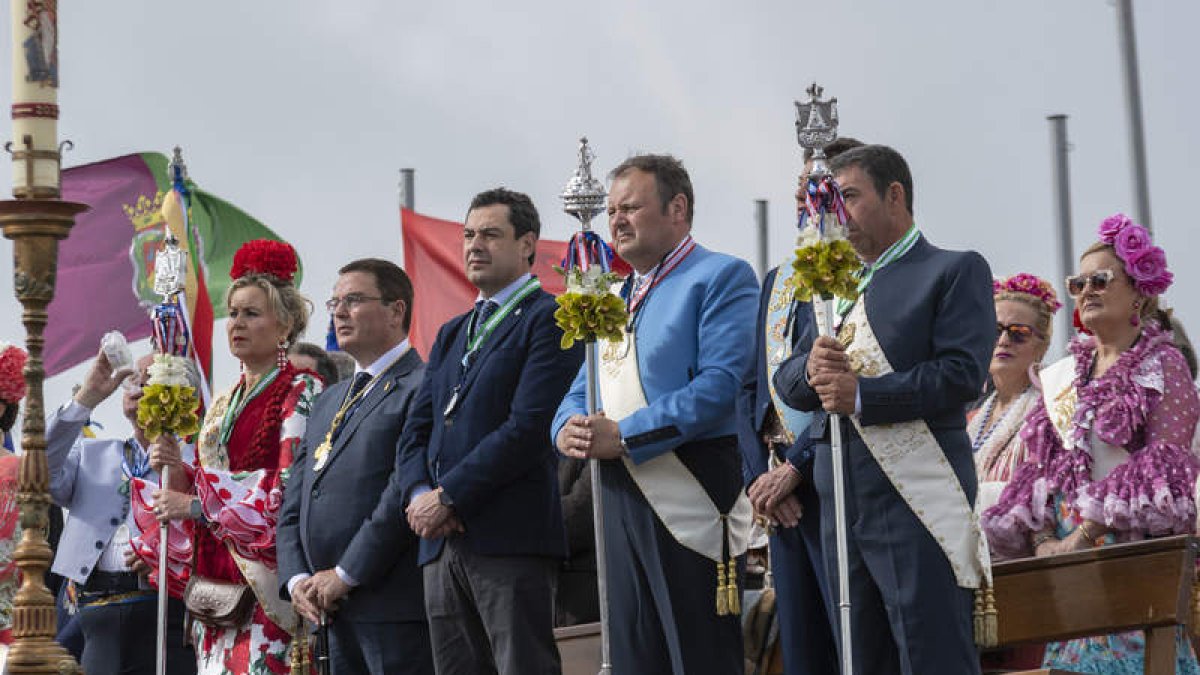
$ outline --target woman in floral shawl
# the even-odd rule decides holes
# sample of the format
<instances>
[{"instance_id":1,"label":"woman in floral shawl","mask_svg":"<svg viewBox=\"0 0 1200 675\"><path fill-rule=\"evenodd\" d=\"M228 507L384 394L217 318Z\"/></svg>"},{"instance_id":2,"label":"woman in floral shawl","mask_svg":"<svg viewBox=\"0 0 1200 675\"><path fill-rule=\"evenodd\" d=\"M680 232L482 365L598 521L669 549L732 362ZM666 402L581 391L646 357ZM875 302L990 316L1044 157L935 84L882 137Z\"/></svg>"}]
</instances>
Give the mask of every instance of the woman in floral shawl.
<instances>
[{"instance_id":1,"label":"woman in floral shawl","mask_svg":"<svg viewBox=\"0 0 1200 675\"><path fill-rule=\"evenodd\" d=\"M1044 556L1158 536L1192 532L1196 518L1192 491L1199 463L1189 448L1200 412L1200 404L1183 356L1173 344L1168 315L1159 310L1158 297L1173 281L1162 249L1152 244L1148 231L1119 214L1102 222L1098 242L1082 255L1080 273L1067 280L1084 333L1070 344L1072 356L1042 371L1043 395L1020 432L1029 457L1016 471L996 506L983 513L983 528L997 557ZM1044 666L1089 673L1142 673L1145 643L1141 631L1048 644ZM1196 674L1200 671L1186 635L1179 633L1177 673Z\"/></svg>"},{"instance_id":2,"label":"woman in floral shawl","mask_svg":"<svg viewBox=\"0 0 1200 675\"><path fill-rule=\"evenodd\" d=\"M139 556L154 569L158 562L159 535L155 520L171 522L166 577L173 589L196 586L183 594L195 621L192 635L200 674L234 673L271 674L289 673L293 636L302 625L290 605L277 596L275 537L276 518L294 448L302 439L312 400L320 386L311 375L297 370L287 360L287 348L304 329L308 318L307 302L290 282L298 266L293 248L280 242L250 241L235 256L227 302L229 313L227 329L231 352L242 362L243 372L237 386L214 399L197 439L197 466L182 466L174 442L162 442L151 449L151 463L157 471L165 464L182 468L171 472L169 490L158 491L153 484L135 484L134 508L145 535L136 543ZM188 596L200 597L214 582L239 584L253 593L253 608L231 628L197 614Z\"/></svg>"}]
</instances>

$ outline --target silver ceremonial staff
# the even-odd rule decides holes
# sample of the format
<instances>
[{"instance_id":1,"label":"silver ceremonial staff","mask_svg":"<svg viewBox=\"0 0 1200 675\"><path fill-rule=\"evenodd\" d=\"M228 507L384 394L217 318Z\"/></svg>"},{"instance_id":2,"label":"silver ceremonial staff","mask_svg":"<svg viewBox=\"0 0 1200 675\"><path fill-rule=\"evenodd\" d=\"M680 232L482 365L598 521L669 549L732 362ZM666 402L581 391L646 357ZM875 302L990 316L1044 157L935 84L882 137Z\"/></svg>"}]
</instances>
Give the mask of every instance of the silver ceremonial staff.
<instances>
[{"instance_id":1,"label":"silver ceremonial staff","mask_svg":"<svg viewBox=\"0 0 1200 675\"><path fill-rule=\"evenodd\" d=\"M565 212L579 220L583 233L591 230L591 220L605 210L606 192L602 183L592 176L591 163L595 156L590 149L586 138L581 138L579 148L579 165L561 194ZM593 459L588 461L592 487L592 497L601 633L601 664L600 675L608 675L611 671L609 632L609 611L607 599L605 542L604 537L604 518L599 460ZM598 350L596 340L592 339L585 342L586 409L589 416L598 412Z\"/></svg>"},{"instance_id":2,"label":"silver ceremonial staff","mask_svg":"<svg viewBox=\"0 0 1200 675\"><path fill-rule=\"evenodd\" d=\"M154 291L163 298L162 306L174 303L184 286L186 258L174 235L167 228L163 248L156 253ZM160 525L159 557L158 562L158 589L156 651L156 675L166 675L167 629L169 590L167 571L168 567L168 556L169 520L164 520ZM165 493L170 487L170 467L165 465L161 468L159 489ZM164 353L169 353L170 345L158 345Z\"/></svg>"},{"instance_id":3,"label":"silver ceremonial staff","mask_svg":"<svg viewBox=\"0 0 1200 675\"><path fill-rule=\"evenodd\" d=\"M841 415L831 412L828 417L833 471L836 549L838 581L838 599L842 674L853 675L853 661L850 589L848 575L848 557L844 446L841 434ZM795 102L797 116L796 125L798 143L804 148L813 150L812 167L804 190L813 198L807 187L818 185L829 173L823 148L837 139L837 100L820 101L823 89L815 83L806 90L810 98L805 102ZM820 336L835 336L834 329L835 302L830 294L819 298L814 296L812 302ZM823 305L823 312L816 311L818 302ZM822 227L822 239L827 235ZM810 223L818 227L822 223Z\"/></svg>"}]
</instances>

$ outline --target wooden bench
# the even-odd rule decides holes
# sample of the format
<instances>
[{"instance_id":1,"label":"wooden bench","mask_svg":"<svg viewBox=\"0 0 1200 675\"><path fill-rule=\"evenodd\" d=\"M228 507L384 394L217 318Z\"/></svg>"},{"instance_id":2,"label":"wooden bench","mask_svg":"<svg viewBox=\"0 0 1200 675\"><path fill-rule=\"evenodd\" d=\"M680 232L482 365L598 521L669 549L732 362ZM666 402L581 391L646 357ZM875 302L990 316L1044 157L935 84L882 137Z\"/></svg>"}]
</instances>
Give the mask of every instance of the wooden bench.
<instances>
[{"instance_id":1,"label":"wooden bench","mask_svg":"<svg viewBox=\"0 0 1200 675\"><path fill-rule=\"evenodd\" d=\"M1173 675L1176 651L1175 638L1177 625L1187 627L1194 645L1197 641L1192 623L1197 595L1194 590L1196 552L1200 542L1193 536L1175 536L1054 556L1014 560L993 565L1000 646L1064 640L1140 629L1146 632L1145 675ZM1025 673L1049 673L1058 671L1036 670Z\"/></svg>"}]
</instances>

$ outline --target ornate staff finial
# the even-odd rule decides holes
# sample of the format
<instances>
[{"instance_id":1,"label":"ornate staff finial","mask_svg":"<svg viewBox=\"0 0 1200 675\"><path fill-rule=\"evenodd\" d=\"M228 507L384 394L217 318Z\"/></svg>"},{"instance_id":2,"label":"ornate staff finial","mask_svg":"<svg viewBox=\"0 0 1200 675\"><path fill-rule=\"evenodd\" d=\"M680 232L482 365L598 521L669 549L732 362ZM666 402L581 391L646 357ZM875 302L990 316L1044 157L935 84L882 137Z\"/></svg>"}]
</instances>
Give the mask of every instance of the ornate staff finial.
<instances>
[{"instance_id":1,"label":"ornate staff finial","mask_svg":"<svg viewBox=\"0 0 1200 675\"><path fill-rule=\"evenodd\" d=\"M183 160L182 151L180 146L173 147L173 155L168 166L169 174L173 180L177 178L184 180L188 179L187 167Z\"/></svg>"},{"instance_id":2,"label":"ornate staff finial","mask_svg":"<svg viewBox=\"0 0 1200 675\"><path fill-rule=\"evenodd\" d=\"M579 163L572 178L569 180L560 196L564 203L564 211L579 220L584 230L589 230L591 220L605 210L606 191L602 183L592 175L592 165L595 155L589 146L587 138L582 137L579 144Z\"/></svg>"},{"instance_id":3,"label":"ornate staff finial","mask_svg":"<svg viewBox=\"0 0 1200 675\"><path fill-rule=\"evenodd\" d=\"M186 264L185 254L173 232L167 229L161 248L155 253L154 292L162 297L164 302L168 302L182 290L185 284Z\"/></svg>"},{"instance_id":4,"label":"ornate staff finial","mask_svg":"<svg viewBox=\"0 0 1200 675\"><path fill-rule=\"evenodd\" d=\"M797 139L800 146L814 151L812 176L824 175L826 168L824 162L825 157L823 149L837 139L838 116L837 109L837 99L833 98L827 101L821 101L824 89L815 82L805 92L810 96L806 102L795 101L797 120L796 118Z\"/></svg>"}]
</instances>

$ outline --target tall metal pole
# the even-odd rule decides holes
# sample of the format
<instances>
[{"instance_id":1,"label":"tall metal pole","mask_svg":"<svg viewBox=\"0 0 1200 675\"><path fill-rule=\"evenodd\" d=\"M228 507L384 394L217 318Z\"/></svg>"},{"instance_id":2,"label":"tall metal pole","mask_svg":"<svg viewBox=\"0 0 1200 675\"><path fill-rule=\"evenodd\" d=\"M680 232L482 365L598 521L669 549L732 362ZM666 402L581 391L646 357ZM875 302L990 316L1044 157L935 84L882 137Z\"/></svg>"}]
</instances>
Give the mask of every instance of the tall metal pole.
<instances>
[{"instance_id":1,"label":"tall metal pole","mask_svg":"<svg viewBox=\"0 0 1200 675\"><path fill-rule=\"evenodd\" d=\"M411 168L402 168L400 171L401 176L399 188L400 196L400 203L401 207L409 210L414 210L415 206L415 169Z\"/></svg>"},{"instance_id":2,"label":"tall metal pole","mask_svg":"<svg viewBox=\"0 0 1200 675\"><path fill-rule=\"evenodd\" d=\"M597 583L601 630L601 668L598 675L608 675L612 674L607 586L607 569L602 477L599 459L589 459L589 470L591 480L594 536L597 568ZM604 211L606 195L603 184L593 177L591 166L594 156L585 137L580 139L579 150L579 165L560 196L564 203L564 211L578 220L583 234L590 232L592 219ZM600 404L598 370L598 345L594 337L585 342L585 406L589 416L598 413ZM591 261L597 264L601 261Z\"/></svg>"},{"instance_id":3,"label":"tall metal pole","mask_svg":"<svg viewBox=\"0 0 1200 675\"><path fill-rule=\"evenodd\" d=\"M764 279L769 268L768 237L769 232L768 225L768 201L764 199L755 199L755 215L757 238L757 267L760 279Z\"/></svg>"},{"instance_id":4,"label":"tall metal pole","mask_svg":"<svg viewBox=\"0 0 1200 675\"><path fill-rule=\"evenodd\" d=\"M1130 163L1133 173L1135 219L1152 232L1144 127L1132 0L1116 0L1119 39L1120 43L1129 129Z\"/></svg>"},{"instance_id":5,"label":"tall metal pole","mask_svg":"<svg viewBox=\"0 0 1200 675\"><path fill-rule=\"evenodd\" d=\"M160 533L158 567L159 572L158 577L156 660L156 675L167 675L167 632L169 596L167 576L168 562L169 521L163 521L160 525ZM160 477L160 489L165 492L170 489L169 466L164 465L161 470Z\"/></svg>"},{"instance_id":6,"label":"tall metal pole","mask_svg":"<svg viewBox=\"0 0 1200 675\"><path fill-rule=\"evenodd\" d=\"M1052 162L1054 169L1055 199L1055 208L1056 222L1058 227L1060 280L1073 273L1074 263L1074 251L1072 229L1068 153L1070 149L1067 133L1067 116L1063 114L1049 115L1051 134ZM1057 355L1063 352L1073 327L1071 312L1062 312L1059 317L1059 324L1054 341L1054 351Z\"/></svg>"}]
</instances>

